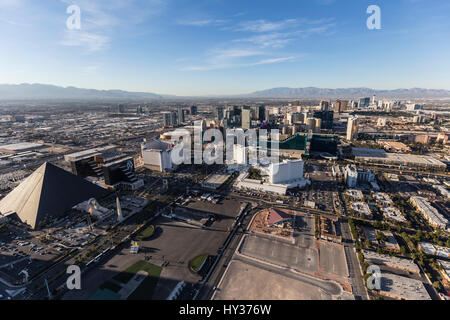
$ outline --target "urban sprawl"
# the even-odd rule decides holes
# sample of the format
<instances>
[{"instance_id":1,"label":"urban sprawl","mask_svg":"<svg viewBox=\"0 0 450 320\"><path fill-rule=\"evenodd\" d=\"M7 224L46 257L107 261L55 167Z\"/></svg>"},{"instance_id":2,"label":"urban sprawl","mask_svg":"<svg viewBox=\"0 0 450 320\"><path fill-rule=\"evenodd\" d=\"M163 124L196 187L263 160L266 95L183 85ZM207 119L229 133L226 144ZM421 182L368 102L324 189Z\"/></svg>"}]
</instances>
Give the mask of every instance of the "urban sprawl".
<instances>
[{"instance_id":1,"label":"urban sprawl","mask_svg":"<svg viewBox=\"0 0 450 320\"><path fill-rule=\"evenodd\" d=\"M444 100L397 100L374 96L354 99L222 99L169 99L113 102L4 102L0 104L0 299L21 300L62 299L127 300L447 300L450 296L450 140L449 102ZM80 288L68 286L69 267L80 270ZM220 135L221 139L212 139L211 130ZM231 132L244 134L229 138Z\"/></svg>"}]
</instances>

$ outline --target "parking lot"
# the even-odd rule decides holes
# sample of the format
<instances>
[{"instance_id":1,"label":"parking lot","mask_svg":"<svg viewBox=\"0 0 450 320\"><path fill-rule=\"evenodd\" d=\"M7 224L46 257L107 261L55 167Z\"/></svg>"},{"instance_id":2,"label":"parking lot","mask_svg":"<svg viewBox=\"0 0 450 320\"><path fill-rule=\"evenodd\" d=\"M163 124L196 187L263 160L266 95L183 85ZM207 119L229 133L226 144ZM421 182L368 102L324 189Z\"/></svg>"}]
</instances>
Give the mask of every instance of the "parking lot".
<instances>
[{"instance_id":1,"label":"parking lot","mask_svg":"<svg viewBox=\"0 0 450 320\"><path fill-rule=\"evenodd\" d=\"M342 246L330 243L321 242L319 245L320 267L323 272L330 274L334 274L338 276L344 277L348 277L349 275L345 254L344 249Z\"/></svg>"},{"instance_id":2,"label":"parking lot","mask_svg":"<svg viewBox=\"0 0 450 320\"><path fill-rule=\"evenodd\" d=\"M67 249L57 245L53 242L41 241L42 233L33 231L33 232L24 231L17 227L10 225L3 231L0 240L0 277L11 284L18 285L22 284L25 280L25 275L24 271L28 274L28 278L32 277L43 269L64 253Z\"/></svg>"},{"instance_id":3,"label":"parking lot","mask_svg":"<svg viewBox=\"0 0 450 320\"><path fill-rule=\"evenodd\" d=\"M311 273L318 271L318 253L314 249L290 244L283 241L279 241L275 239L268 238L255 235L246 235L240 249L241 254L252 257L275 264L284 266Z\"/></svg>"},{"instance_id":4,"label":"parking lot","mask_svg":"<svg viewBox=\"0 0 450 320\"><path fill-rule=\"evenodd\" d=\"M154 292L152 299L166 299L179 281L184 281L189 284L196 284L202 277L190 271L188 265L191 260L200 255L205 255L215 256L227 237L235 218L242 204L235 201L228 201L224 200L222 204L212 204L207 201L195 200L186 205L192 211L198 210L200 214L208 216L212 214L217 215L217 220L210 226L204 227L174 218L170 218L161 216L152 221L156 231L150 238L139 241L140 248L138 254L132 254L128 246L94 269L87 276L91 281L82 296L77 296L68 292L66 298L79 299L89 298L97 289L101 285L134 263L141 260L163 267L162 271Z\"/></svg>"}]
</instances>

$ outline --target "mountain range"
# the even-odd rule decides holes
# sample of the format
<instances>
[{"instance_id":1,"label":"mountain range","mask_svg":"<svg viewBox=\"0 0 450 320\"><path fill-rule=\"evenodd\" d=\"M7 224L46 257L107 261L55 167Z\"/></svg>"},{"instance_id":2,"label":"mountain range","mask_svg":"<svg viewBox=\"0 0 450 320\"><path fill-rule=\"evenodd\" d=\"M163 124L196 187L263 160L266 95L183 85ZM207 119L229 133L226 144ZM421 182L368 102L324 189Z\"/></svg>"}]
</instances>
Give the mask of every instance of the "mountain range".
<instances>
[{"instance_id":1,"label":"mountain range","mask_svg":"<svg viewBox=\"0 0 450 320\"><path fill-rule=\"evenodd\" d=\"M16 85L8 84L0 84L0 100L6 101L9 100L153 100L171 98L176 98L176 96L165 95L146 92L132 92L120 90L105 90L85 89L73 87L65 87L43 84L20 84ZM378 90L367 88L351 88L333 89L309 87L305 88L294 88L283 87L264 90L246 94L227 96L235 98L256 98L279 99L318 99L371 97L373 95L383 98L404 99L433 98L450 98L450 90L426 89L421 88L386 90Z\"/></svg>"},{"instance_id":2,"label":"mountain range","mask_svg":"<svg viewBox=\"0 0 450 320\"><path fill-rule=\"evenodd\" d=\"M0 100L100 100L149 99L161 99L164 97L153 93L141 92L131 92L120 90L105 90L85 89L73 87L62 87L44 84L21 84L17 85L5 84L0 84Z\"/></svg>"},{"instance_id":3,"label":"mountain range","mask_svg":"<svg viewBox=\"0 0 450 320\"><path fill-rule=\"evenodd\" d=\"M370 97L374 95L384 98L410 99L419 98L450 98L450 91L448 90L425 89L421 88L386 90L378 90L367 88L353 88L331 89L310 87L304 88L291 88L283 87L281 88L274 88L266 90L254 92L246 96L257 98L280 98L284 99L307 98L349 98Z\"/></svg>"}]
</instances>

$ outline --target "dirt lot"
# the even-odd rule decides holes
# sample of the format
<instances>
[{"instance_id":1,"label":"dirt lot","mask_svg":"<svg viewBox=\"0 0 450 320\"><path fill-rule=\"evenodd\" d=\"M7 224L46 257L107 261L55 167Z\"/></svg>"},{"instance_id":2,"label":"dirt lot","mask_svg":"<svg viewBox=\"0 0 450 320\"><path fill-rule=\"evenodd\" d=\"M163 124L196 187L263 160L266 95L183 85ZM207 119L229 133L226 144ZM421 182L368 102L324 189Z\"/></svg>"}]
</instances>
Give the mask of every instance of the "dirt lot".
<instances>
[{"instance_id":1,"label":"dirt lot","mask_svg":"<svg viewBox=\"0 0 450 320\"><path fill-rule=\"evenodd\" d=\"M215 299L220 300L324 300L331 299L331 295L326 293L318 287L308 283L299 280L295 280L289 277L262 269L253 266L240 261L232 261L223 280L224 284L216 294Z\"/></svg>"}]
</instances>

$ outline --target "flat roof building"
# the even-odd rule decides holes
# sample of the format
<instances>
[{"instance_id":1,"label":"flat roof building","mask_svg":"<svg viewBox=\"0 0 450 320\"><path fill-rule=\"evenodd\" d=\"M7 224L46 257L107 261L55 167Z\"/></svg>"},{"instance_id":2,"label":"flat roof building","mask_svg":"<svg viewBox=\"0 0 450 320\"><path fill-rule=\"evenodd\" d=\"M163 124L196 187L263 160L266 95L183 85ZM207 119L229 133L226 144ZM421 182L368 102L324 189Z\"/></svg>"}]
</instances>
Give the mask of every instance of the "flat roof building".
<instances>
[{"instance_id":1,"label":"flat roof building","mask_svg":"<svg viewBox=\"0 0 450 320\"><path fill-rule=\"evenodd\" d=\"M389 153L382 149L358 148L353 148L352 151L356 161L363 163L380 164L392 166L402 166L416 168L430 168L444 170L447 168L446 164L435 158L430 156L394 153Z\"/></svg>"},{"instance_id":2,"label":"flat roof building","mask_svg":"<svg viewBox=\"0 0 450 320\"><path fill-rule=\"evenodd\" d=\"M418 274L420 273L420 269L412 260L394 257L389 255L381 254L373 251L363 250L364 259L376 264L383 265L405 271Z\"/></svg>"},{"instance_id":3,"label":"flat roof building","mask_svg":"<svg viewBox=\"0 0 450 320\"><path fill-rule=\"evenodd\" d=\"M22 142L20 143L11 144L5 145L1 145L0 148L0 152L11 154L15 154L22 153L28 151L32 151L41 149L45 147L45 145L37 143Z\"/></svg>"},{"instance_id":4,"label":"flat roof building","mask_svg":"<svg viewBox=\"0 0 450 320\"><path fill-rule=\"evenodd\" d=\"M352 208L356 214L360 215L361 216L371 217L372 215L371 211L367 203L363 202L353 202L352 204Z\"/></svg>"},{"instance_id":5,"label":"flat roof building","mask_svg":"<svg viewBox=\"0 0 450 320\"><path fill-rule=\"evenodd\" d=\"M417 209L426 219L429 223L433 227L448 231L450 231L449 225L449 221L441 214L440 214L438 210L432 206L428 200L422 197L414 196L410 198L411 205L412 203Z\"/></svg>"},{"instance_id":6,"label":"flat roof building","mask_svg":"<svg viewBox=\"0 0 450 320\"><path fill-rule=\"evenodd\" d=\"M86 150L80 151L66 155L64 156L64 160L68 162L73 162L100 155L111 152L113 152L116 150L116 146L112 145L108 145L108 146L99 147Z\"/></svg>"},{"instance_id":7,"label":"flat roof building","mask_svg":"<svg viewBox=\"0 0 450 320\"><path fill-rule=\"evenodd\" d=\"M450 286L450 262L438 259L437 262L442 268L440 271L440 273L445 281L447 286Z\"/></svg>"},{"instance_id":8,"label":"flat roof building","mask_svg":"<svg viewBox=\"0 0 450 320\"><path fill-rule=\"evenodd\" d=\"M400 211L400 210L395 207L385 207L381 209L383 214L388 220L393 220L399 222L406 223L407 221L406 219Z\"/></svg>"},{"instance_id":9,"label":"flat roof building","mask_svg":"<svg viewBox=\"0 0 450 320\"><path fill-rule=\"evenodd\" d=\"M427 254L429 255L450 259L450 248L440 246L427 242L419 242L418 246Z\"/></svg>"},{"instance_id":10,"label":"flat roof building","mask_svg":"<svg viewBox=\"0 0 450 320\"><path fill-rule=\"evenodd\" d=\"M216 190L220 188L224 183L226 183L231 176L232 175L226 174L216 174L209 176L203 183L202 181L202 186L206 188Z\"/></svg>"},{"instance_id":11,"label":"flat roof building","mask_svg":"<svg viewBox=\"0 0 450 320\"><path fill-rule=\"evenodd\" d=\"M381 290L378 290L381 295L384 295L394 299L403 300L432 300L426 289L424 285L421 281L409 278L388 273L384 272L381 278Z\"/></svg>"}]
</instances>

